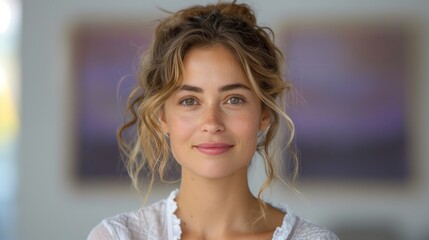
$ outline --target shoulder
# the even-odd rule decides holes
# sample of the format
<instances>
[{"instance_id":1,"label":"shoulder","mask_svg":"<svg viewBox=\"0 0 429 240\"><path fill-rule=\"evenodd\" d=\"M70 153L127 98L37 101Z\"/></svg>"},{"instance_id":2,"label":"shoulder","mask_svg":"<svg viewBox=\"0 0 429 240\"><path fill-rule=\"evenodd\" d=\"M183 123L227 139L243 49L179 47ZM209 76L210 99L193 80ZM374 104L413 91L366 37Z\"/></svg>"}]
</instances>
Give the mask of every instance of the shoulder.
<instances>
[{"instance_id":1,"label":"shoulder","mask_svg":"<svg viewBox=\"0 0 429 240\"><path fill-rule=\"evenodd\" d=\"M114 239L120 239L122 240L131 239L130 232L128 228L128 224L131 214L124 213L119 215L105 219L95 227L91 231L87 239L89 240Z\"/></svg>"},{"instance_id":2,"label":"shoulder","mask_svg":"<svg viewBox=\"0 0 429 240\"><path fill-rule=\"evenodd\" d=\"M286 213L281 226L275 231L273 239L278 240L290 239L291 240L338 240L338 237L333 233L325 228L311 222L300 217L295 214L293 210L289 208L286 204L280 204L275 207L279 210Z\"/></svg>"},{"instance_id":3,"label":"shoulder","mask_svg":"<svg viewBox=\"0 0 429 240\"><path fill-rule=\"evenodd\" d=\"M132 239L141 239L134 236L149 236L147 235L156 236L160 232L159 228L162 227L165 220L164 214L165 210L165 200L162 200L148 206L142 208L137 211L133 212L122 213L105 219L95 227L91 231L88 237L88 240L115 239L125 240Z\"/></svg>"},{"instance_id":4,"label":"shoulder","mask_svg":"<svg viewBox=\"0 0 429 240\"><path fill-rule=\"evenodd\" d=\"M299 217L296 217L296 220L295 225L293 229L293 238L291 239L310 240L338 240L338 238L334 233L323 227L313 223L309 221Z\"/></svg>"}]
</instances>

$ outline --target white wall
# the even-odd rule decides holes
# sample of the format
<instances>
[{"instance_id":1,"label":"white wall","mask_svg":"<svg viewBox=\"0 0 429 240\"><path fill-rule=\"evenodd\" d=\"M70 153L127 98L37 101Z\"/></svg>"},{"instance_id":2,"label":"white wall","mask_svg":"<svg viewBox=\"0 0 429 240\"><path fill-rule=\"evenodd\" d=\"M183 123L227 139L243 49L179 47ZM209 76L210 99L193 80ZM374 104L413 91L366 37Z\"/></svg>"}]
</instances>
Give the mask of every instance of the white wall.
<instances>
[{"instance_id":1,"label":"white wall","mask_svg":"<svg viewBox=\"0 0 429 240\"><path fill-rule=\"evenodd\" d=\"M84 15L107 15L125 18L131 16L152 20L163 14L155 8L159 6L173 10L204 1L144 1L126 0L122 1L110 0L75 0L71 1L25 0L23 4L22 43L21 55L22 65L22 107L21 112L22 128L18 168L19 180L18 207L18 223L19 239L84 239L91 228L103 218L121 212L135 209L140 206L140 200L131 188L110 184L94 184L90 186L80 186L71 180L70 165L70 138L71 124L70 107L72 99L69 89L71 85L67 34L72 23ZM277 1L272 0L258 1L249 1L255 9L261 23L269 25L276 29L281 21L293 21L297 19L328 17L343 19L353 16L363 18L367 16L394 15L412 16L421 28L421 53L418 57L420 61L421 77L412 90L413 138L413 148L416 176L411 183L399 186L387 183L347 183L308 182L299 187L307 198L308 204L286 192L272 192L275 201L287 201L300 214L333 228L347 222L382 225L396 228L401 239L422 239L429 234L429 206L429 163L427 159L429 155L429 128L424 124L429 122L429 108L424 104L429 102L429 81L425 80L429 77L429 15L424 11L429 9L427 2L418 0L402 1L398 0L358 1L329 0L325 1ZM165 196L174 186L159 187L149 200L151 202Z\"/></svg>"}]
</instances>

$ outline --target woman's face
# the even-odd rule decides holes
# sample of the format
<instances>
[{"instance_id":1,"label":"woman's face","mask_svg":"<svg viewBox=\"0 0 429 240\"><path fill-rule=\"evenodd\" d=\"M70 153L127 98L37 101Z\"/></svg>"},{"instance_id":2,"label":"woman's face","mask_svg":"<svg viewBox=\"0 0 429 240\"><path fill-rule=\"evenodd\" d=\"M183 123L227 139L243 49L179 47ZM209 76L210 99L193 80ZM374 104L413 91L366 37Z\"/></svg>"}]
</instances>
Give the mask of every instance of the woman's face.
<instances>
[{"instance_id":1,"label":"woman's face","mask_svg":"<svg viewBox=\"0 0 429 240\"><path fill-rule=\"evenodd\" d=\"M260 100L252 90L241 69L231 52L221 45L215 45L208 47L191 49L184 58L184 74L183 83L166 102L161 117L161 122L163 130L170 135L170 141L172 152L175 158L182 167L182 173L188 172L207 178L221 178L246 169L256 150L258 130L264 130L269 124L270 120L268 112L262 111Z\"/></svg>"}]
</instances>

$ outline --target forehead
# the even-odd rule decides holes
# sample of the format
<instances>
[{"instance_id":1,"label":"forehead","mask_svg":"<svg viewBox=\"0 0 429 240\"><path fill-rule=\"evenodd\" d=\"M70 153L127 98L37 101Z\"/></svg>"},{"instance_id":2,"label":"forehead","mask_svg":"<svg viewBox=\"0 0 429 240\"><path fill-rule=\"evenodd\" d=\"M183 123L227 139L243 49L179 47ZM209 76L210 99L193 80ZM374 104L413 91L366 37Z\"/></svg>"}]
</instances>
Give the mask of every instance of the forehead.
<instances>
[{"instance_id":1,"label":"forehead","mask_svg":"<svg viewBox=\"0 0 429 240\"><path fill-rule=\"evenodd\" d=\"M237 60L237 59L229 49L219 44L210 46L193 48L186 54L183 60L184 65L183 72L183 79L182 84L187 84L192 83L205 85L212 84L229 84L233 82L242 84L250 87L250 85L240 63Z\"/></svg>"}]
</instances>

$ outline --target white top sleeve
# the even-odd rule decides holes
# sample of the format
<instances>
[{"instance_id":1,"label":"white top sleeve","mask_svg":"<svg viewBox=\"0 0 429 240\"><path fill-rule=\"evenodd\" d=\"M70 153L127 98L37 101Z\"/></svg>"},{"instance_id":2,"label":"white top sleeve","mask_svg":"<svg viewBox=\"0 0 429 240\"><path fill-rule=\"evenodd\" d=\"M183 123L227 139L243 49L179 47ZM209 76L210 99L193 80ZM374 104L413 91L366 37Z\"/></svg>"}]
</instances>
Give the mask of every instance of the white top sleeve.
<instances>
[{"instance_id":1,"label":"white top sleeve","mask_svg":"<svg viewBox=\"0 0 429 240\"><path fill-rule=\"evenodd\" d=\"M104 220L98 225L94 228L93 228L88 237L87 240L131 240L130 233L128 229L124 226L122 224L118 223L111 219L107 220L108 219Z\"/></svg>"}]
</instances>

